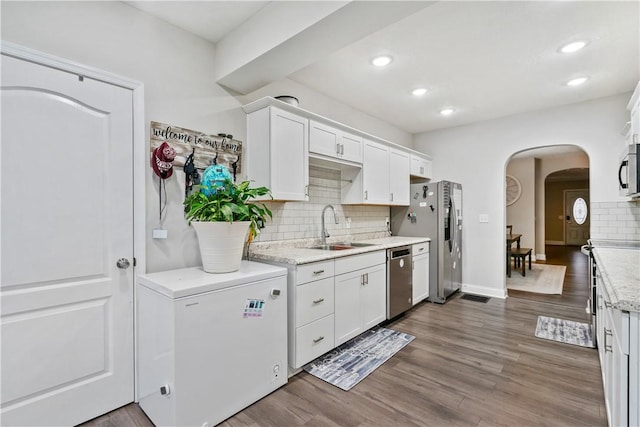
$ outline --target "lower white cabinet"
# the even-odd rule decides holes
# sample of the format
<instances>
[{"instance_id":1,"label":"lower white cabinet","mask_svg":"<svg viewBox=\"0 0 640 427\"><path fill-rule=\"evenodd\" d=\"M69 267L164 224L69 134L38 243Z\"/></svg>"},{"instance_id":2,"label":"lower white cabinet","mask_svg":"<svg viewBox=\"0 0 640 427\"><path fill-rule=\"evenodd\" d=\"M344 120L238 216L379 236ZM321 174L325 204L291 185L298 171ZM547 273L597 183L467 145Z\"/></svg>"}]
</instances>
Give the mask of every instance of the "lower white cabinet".
<instances>
[{"instance_id":1,"label":"lower white cabinet","mask_svg":"<svg viewBox=\"0 0 640 427\"><path fill-rule=\"evenodd\" d=\"M381 250L367 253L301 265L278 264L288 268L288 362L291 373L351 338L384 321L386 313L386 252Z\"/></svg>"},{"instance_id":2,"label":"lower white cabinet","mask_svg":"<svg viewBox=\"0 0 640 427\"><path fill-rule=\"evenodd\" d=\"M384 251L383 251L336 259L335 296L335 332L336 346L345 342L385 320L386 310L386 255ZM342 274L337 274L341 271L349 271Z\"/></svg>"},{"instance_id":3,"label":"lower white cabinet","mask_svg":"<svg viewBox=\"0 0 640 427\"><path fill-rule=\"evenodd\" d=\"M597 313L597 342L602 374L606 408L609 426L637 426L640 422L639 394L640 384L640 320L637 312L632 313L613 308L606 290L601 279L598 284Z\"/></svg>"},{"instance_id":4,"label":"lower white cabinet","mask_svg":"<svg viewBox=\"0 0 640 427\"><path fill-rule=\"evenodd\" d=\"M412 281L412 302L414 306L428 297L429 291L429 242L423 242L425 243L414 244L412 247L412 252L413 256L412 260L413 264Z\"/></svg>"}]
</instances>

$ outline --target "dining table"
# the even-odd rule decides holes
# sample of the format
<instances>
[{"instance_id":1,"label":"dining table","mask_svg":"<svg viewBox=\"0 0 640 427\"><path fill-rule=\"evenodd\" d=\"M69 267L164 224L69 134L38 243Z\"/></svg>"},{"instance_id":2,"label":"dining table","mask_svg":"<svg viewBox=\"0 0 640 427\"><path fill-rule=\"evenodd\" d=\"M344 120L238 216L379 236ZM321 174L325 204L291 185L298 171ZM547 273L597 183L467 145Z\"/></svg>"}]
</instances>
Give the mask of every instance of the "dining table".
<instances>
[{"instance_id":1,"label":"dining table","mask_svg":"<svg viewBox=\"0 0 640 427\"><path fill-rule=\"evenodd\" d=\"M506 233L506 272L508 277L511 277L511 248L514 242L516 243L518 249L520 249L520 240L523 234L514 234Z\"/></svg>"}]
</instances>

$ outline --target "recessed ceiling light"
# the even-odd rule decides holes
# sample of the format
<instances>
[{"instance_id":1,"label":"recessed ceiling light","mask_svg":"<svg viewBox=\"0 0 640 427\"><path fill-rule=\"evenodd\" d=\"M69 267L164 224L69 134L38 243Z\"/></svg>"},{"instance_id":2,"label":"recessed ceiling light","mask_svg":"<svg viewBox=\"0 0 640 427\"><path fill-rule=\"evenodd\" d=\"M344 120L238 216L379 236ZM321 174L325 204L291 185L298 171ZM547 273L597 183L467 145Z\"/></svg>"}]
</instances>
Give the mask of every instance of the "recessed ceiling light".
<instances>
[{"instance_id":1,"label":"recessed ceiling light","mask_svg":"<svg viewBox=\"0 0 640 427\"><path fill-rule=\"evenodd\" d=\"M440 114L446 116L451 115L454 111L454 109L452 108L445 108L440 111Z\"/></svg>"},{"instance_id":2,"label":"recessed ceiling light","mask_svg":"<svg viewBox=\"0 0 640 427\"><path fill-rule=\"evenodd\" d=\"M412 93L415 96L421 96L427 93L427 89L425 88L417 88L413 90Z\"/></svg>"},{"instance_id":3,"label":"recessed ceiling light","mask_svg":"<svg viewBox=\"0 0 640 427\"><path fill-rule=\"evenodd\" d=\"M577 42L572 42L565 45L560 48L560 52L565 53L572 53L577 51L585 47L587 43L586 41L575 41Z\"/></svg>"},{"instance_id":4,"label":"recessed ceiling light","mask_svg":"<svg viewBox=\"0 0 640 427\"><path fill-rule=\"evenodd\" d=\"M582 84L586 82L589 79L586 77L577 77L579 78L575 78L568 81L566 83L567 86L577 86Z\"/></svg>"},{"instance_id":5,"label":"recessed ceiling light","mask_svg":"<svg viewBox=\"0 0 640 427\"><path fill-rule=\"evenodd\" d=\"M379 67L383 67L389 65L392 61L392 57L387 55L382 55L376 57L372 59L371 63L375 66Z\"/></svg>"}]
</instances>

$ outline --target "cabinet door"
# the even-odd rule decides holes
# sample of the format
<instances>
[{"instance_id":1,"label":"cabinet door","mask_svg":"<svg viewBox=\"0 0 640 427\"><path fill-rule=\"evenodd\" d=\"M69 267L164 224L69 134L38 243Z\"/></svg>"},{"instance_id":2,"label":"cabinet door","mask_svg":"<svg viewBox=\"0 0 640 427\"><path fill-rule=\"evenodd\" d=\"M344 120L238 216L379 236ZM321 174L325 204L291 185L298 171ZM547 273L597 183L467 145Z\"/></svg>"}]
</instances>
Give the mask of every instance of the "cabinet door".
<instances>
[{"instance_id":1,"label":"cabinet door","mask_svg":"<svg viewBox=\"0 0 640 427\"><path fill-rule=\"evenodd\" d=\"M363 331L362 324L362 316L360 299L361 289L363 286L363 279L362 270L344 274L335 277L335 342L336 346L341 344L358 335Z\"/></svg>"},{"instance_id":2,"label":"cabinet door","mask_svg":"<svg viewBox=\"0 0 640 427\"><path fill-rule=\"evenodd\" d=\"M368 204L379 204L388 205L390 197L389 190L389 174L388 147L368 140L364 140L363 150L363 203ZM409 186L407 182L407 190Z\"/></svg>"},{"instance_id":3,"label":"cabinet door","mask_svg":"<svg viewBox=\"0 0 640 427\"><path fill-rule=\"evenodd\" d=\"M338 130L332 127L310 120L309 139L309 152L323 155L331 157L337 157L340 151Z\"/></svg>"},{"instance_id":4,"label":"cabinet door","mask_svg":"<svg viewBox=\"0 0 640 427\"><path fill-rule=\"evenodd\" d=\"M362 330L365 331L377 325L386 319L386 264L381 264L364 270L364 283L361 289Z\"/></svg>"},{"instance_id":5,"label":"cabinet door","mask_svg":"<svg viewBox=\"0 0 640 427\"><path fill-rule=\"evenodd\" d=\"M271 191L274 200L308 201L308 185L309 181L308 168L308 119L296 115L271 106L270 117L270 158ZM269 159L264 159L263 162L269 162Z\"/></svg>"},{"instance_id":6,"label":"cabinet door","mask_svg":"<svg viewBox=\"0 0 640 427\"><path fill-rule=\"evenodd\" d=\"M640 98L633 107L631 111L631 118L630 116L631 125L630 134L631 132L630 143L632 144L636 144L640 143L639 132L640 134Z\"/></svg>"},{"instance_id":7,"label":"cabinet door","mask_svg":"<svg viewBox=\"0 0 640 427\"><path fill-rule=\"evenodd\" d=\"M410 205L410 157L408 153L394 149L389 149L389 183L390 197L389 201L391 205Z\"/></svg>"},{"instance_id":8,"label":"cabinet door","mask_svg":"<svg viewBox=\"0 0 640 427\"><path fill-rule=\"evenodd\" d=\"M362 137L344 132L340 134L339 144L340 156L343 160L351 161L357 163L362 163L362 149L363 141Z\"/></svg>"},{"instance_id":9,"label":"cabinet door","mask_svg":"<svg viewBox=\"0 0 640 427\"><path fill-rule=\"evenodd\" d=\"M428 253L423 255L414 256L413 259L412 288L412 301L414 305L423 300L428 296L429 261L429 256Z\"/></svg>"},{"instance_id":10,"label":"cabinet door","mask_svg":"<svg viewBox=\"0 0 640 427\"><path fill-rule=\"evenodd\" d=\"M430 179L432 176L432 164L431 160L425 158L417 155L411 154L410 159L411 163L410 172L411 176Z\"/></svg>"},{"instance_id":11,"label":"cabinet door","mask_svg":"<svg viewBox=\"0 0 640 427\"><path fill-rule=\"evenodd\" d=\"M362 138L356 135L341 130L328 125L311 120L309 134L309 152L337 159L358 163L362 163Z\"/></svg>"}]
</instances>

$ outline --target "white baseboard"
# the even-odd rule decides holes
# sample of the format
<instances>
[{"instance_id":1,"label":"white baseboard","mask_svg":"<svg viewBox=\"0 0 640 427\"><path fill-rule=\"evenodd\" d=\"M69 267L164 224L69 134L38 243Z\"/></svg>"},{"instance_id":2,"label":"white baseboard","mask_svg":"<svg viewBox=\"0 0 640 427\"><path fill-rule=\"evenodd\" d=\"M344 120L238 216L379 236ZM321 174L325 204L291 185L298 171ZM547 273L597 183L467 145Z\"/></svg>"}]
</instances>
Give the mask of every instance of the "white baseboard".
<instances>
[{"instance_id":1,"label":"white baseboard","mask_svg":"<svg viewBox=\"0 0 640 427\"><path fill-rule=\"evenodd\" d=\"M462 284L461 291L467 293L503 299L507 299L507 289L501 289L493 288L470 284Z\"/></svg>"},{"instance_id":2,"label":"white baseboard","mask_svg":"<svg viewBox=\"0 0 640 427\"><path fill-rule=\"evenodd\" d=\"M554 241L548 240L544 242L546 243L544 244L549 245L564 246L565 244L565 242L563 241Z\"/></svg>"},{"instance_id":3,"label":"white baseboard","mask_svg":"<svg viewBox=\"0 0 640 427\"><path fill-rule=\"evenodd\" d=\"M535 254L534 259L535 260L544 260L542 261L546 260L546 254Z\"/></svg>"}]
</instances>

